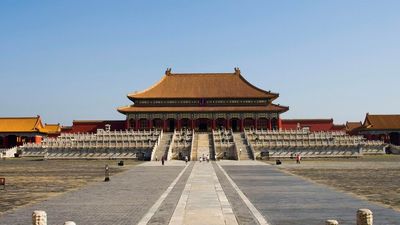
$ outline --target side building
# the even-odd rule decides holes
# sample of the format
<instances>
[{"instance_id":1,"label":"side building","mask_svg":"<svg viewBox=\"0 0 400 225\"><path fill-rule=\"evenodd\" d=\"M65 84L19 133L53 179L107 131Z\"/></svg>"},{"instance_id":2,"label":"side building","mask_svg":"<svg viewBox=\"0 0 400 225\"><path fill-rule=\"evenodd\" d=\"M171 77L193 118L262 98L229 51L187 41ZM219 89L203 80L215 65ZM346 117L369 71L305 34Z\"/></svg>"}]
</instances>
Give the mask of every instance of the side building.
<instances>
[{"instance_id":1,"label":"side building","mask_svg":"<svg viewBox=\"0 0 400 225\"><path fill-rule=\"evenodd\" d=\"M280 114L286 112L289 108L285 106L281 106L272 102L279 97L279 94L257 88L246 80L241 74L239 68L235 68L234 73L184 73L186 74L171 73L171 69L167 69L166 73L159 82L146 90L129 94L128 98L134 103L130 105L118 108L118 111L126 116L128 129L140 130L153 128L162 129L165 131L171 131L184 128L191 129L202 132L206 132L212 129L225 128L235 131L242 131L246 128L265 129L278 129L282 127L280 118Z\"/></svg>"},{"instance_id":2,"label":"side building","mask_svg":"<svg viewBox=\"0 0 400 225\"><path fill-rule=\"evenodd\" d=\"M282 129L287 130L304 130L312 132L317 132L322 131L326 132L337 131L341 131L345 132L347 127L343 124L334 124L334 123L333 119L283 119L282 122Z\"/></svg>"},{"instance_id":3,"label":"side building","mask_svg":"<svg viewBox=\"0 0 400 225\"><path fill-rule=\"evenodd\" d=\"M121 130L125 130L126 128L126 121L124 120L73 120L72 125L73 126L66 126L62 127L62 133L95 133L100 129L106 130L108 126L111 131Z\"/></svg>"},{"instance_id":4,"label":"side building","mask_svg":"<svg viewBox=\"0 0 400 225\"><path fill-rule=\"evenodd\" d=\"M22 145L25 143L41 143L43 138L48 136L55 137L59 135L61 131L60 124L43 124L40 116L35 117L6 117L0 118L0 148L9 148Z\"/></svg>"},{"instance_id":5,"label":"side building","mask_svg":"<svg viewBox=\"0 0 400 225\"><path fill-rule=\"evenodd\" d=\"M352 131L360 135L364 135L367 139L372 140L380 140L392 144L396 145L400 145L400 115L398 114L387 115L371 114L367 113L363 124L359 127Z\"/></svg>"}]
</instances>

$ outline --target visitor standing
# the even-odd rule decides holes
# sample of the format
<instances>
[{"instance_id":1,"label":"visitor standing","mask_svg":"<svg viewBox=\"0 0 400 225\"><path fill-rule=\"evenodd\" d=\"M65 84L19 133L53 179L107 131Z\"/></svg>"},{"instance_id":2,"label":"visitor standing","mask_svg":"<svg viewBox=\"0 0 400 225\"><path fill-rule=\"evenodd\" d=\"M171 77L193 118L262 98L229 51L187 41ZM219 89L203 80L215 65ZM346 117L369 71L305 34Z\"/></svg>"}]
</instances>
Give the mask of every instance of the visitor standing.
<instances>
[{"instance_id":1,"label":"visitor standing","mask_svg":"<svg viewBox=\"0 0 400 225\"><path fill-rule=\"evenodd\" d=\"M188 160L188 156L185 156L185 164L187 164Z\"/></svg>"},{"instance_id":2,"label":"visitor standing","mask_svg":"<svg viewBox=\"0 0 400 225\"><path fill-rule=\"evenodd\" d=\"M164 165L164 157L163 155L161 159L162 165Z\"/></svg>"}]
</instances>

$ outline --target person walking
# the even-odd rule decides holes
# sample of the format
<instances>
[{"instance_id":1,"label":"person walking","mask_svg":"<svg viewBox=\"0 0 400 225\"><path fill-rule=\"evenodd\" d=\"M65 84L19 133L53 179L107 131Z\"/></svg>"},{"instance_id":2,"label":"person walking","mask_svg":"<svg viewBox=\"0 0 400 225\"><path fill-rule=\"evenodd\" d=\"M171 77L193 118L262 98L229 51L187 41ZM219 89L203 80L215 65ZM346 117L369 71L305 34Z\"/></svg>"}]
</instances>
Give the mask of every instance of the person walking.
<instances>
[{"instance_id":1,"label":"person walking","mask_svg":"<svg viewBox=\"0 0 400 225\"><path fill-rule=\"evenodd\" d=\"M161 159L162 165L164 165L164 157L163 155Z\"/></svg>"},{"instance_id":2,"label":"person walking","mask_svg":"<svg viewBox=\"0 0 400 225\"><path fill-rule=\"evenodd\" d=\"M297 154L296 159L296 163L299 164L300 164L301 160L301 155L299 154Z\"/></svg>"},{"instance_id":3,"label":"person walking","mask_svg":"<svg viewBox=\"0 0 400 225\"><path fill-rule=\"evenodd\" d=\"M188 160L188 156L185 156L185 164L187 164Z\"/></svg>"}]
</instances>

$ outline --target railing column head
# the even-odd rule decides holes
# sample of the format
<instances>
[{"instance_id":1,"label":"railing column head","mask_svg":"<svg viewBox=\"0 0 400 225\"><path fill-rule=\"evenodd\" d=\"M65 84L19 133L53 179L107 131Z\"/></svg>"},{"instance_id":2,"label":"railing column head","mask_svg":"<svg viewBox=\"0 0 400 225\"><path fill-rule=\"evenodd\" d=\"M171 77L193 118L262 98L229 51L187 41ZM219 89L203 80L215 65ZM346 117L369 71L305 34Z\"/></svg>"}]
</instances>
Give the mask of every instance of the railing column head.
<instances>
[{"instance_id":1,"label":"railing column head","mask_svg":"<svg viewBox=\"0 0 400 225\"><path fill-rule=\"evenodd\" d=\"M373 225L373 215L371 210L367 209L359 209L357 212L357 225Z\"/></svg>"},{"instance_id":2,"label":"railing column head","mask_svg":"<svg viewBox=\"0 0 400 225\"><path fill-rule=\"evenodd\" d=\"M32 225L47 225L47 215L45 211L41 211L37 210L32 213Z\"/></svg>"},{"instance_id":3,"label":"railing column head","mask_svg":"<svg viewBox=\"0 0 400 225\"><path fill-rule=\"evenodd\" d=\"M339 224L337 220L326 220L325 225L339 225Z\"/></svg>"},{"instance_id":4,"label":"railing column head","mask_svg":"<svg viewBox=\"0 0 400 225\"><path fill-rule=\"evenodd\" d=\"M76 223L72 221L67 221L63 224L66 225L76 225Z\"/></svg>"}]
</instances>

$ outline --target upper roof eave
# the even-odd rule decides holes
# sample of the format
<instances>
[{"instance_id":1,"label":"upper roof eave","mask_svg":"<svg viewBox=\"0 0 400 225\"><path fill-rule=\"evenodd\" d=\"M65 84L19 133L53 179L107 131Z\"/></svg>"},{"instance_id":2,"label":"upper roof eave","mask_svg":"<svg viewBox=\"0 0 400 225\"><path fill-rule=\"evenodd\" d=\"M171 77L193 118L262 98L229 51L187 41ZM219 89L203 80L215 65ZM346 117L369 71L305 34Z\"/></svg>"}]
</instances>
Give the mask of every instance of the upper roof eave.
<instances>
[{"instance_id":1,"label":"upper roof eave","mask_svg":"<svg viewBox=\"0 0 400 225\"><path fill-rule=\"evenodd\" d=\"M176 73L172 74L169 69L161 80L150 87L142 91L128 94L127 97L133 101L136 99L174 99L181 98L185 99L202 98L268 98L273 100L279 97L279 94L268 91L266 91L255 86L246 80L240 73L239 69L235 67L235 73ZM177 86L183 83L188 85L186 86L182 85L178 89ZM204 89L212 90L204 93Z\"/></svg>"}]
</instances>

